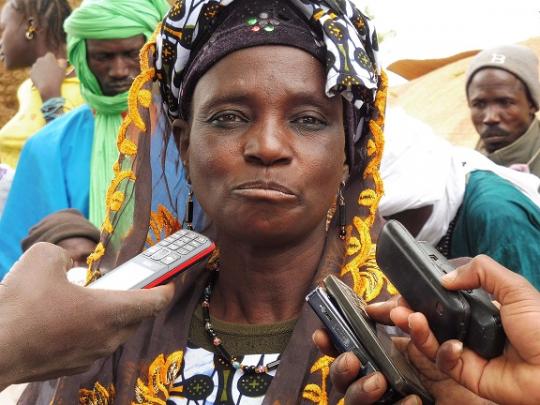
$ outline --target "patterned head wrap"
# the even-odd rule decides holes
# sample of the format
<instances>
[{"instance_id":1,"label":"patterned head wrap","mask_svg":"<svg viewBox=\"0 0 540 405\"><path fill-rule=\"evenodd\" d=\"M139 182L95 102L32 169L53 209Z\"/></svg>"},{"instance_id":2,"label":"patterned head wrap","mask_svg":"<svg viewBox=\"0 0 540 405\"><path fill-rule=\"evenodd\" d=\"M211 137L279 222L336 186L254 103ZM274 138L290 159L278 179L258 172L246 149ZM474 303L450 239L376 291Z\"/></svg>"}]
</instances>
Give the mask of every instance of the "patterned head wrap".
<instances>
[{"instance_id":1,"label":"patterned head wrap","mask_svg":"<svg viewBox=\"0 0 540 405\"><path fill-rule=\"evenodd\" d=\"M207 60L215 63L218 59L235 50L263 44L286 44L306 50L306 40L293 40L299 34L282 32L300 26L297 31L314 35L324 46L327 79L325 92L330 97L340 94L349 102L347 106L347 157L350 168L359 168L363 158L355 151L354 144L359 141L364 130L361 117L365 116L365 105L373 105L379 84L379 68L377 58L378 47L376 33L369 20L349 1L304 1L300 0L282 1L209 1L198 2L176 2L162 25L161 35L157 39L157 57L156 66L165 107L170 117L175 118L183 116L184 99L194 87L194 83L205 70L188 65L194 58L193 51L198 51L203 41L209 49L222 49ZM209 54L208 49L203 49L195 58L201 54ZM192 75L193 70L200 71L198 75ZM227 15L233 14L233 18L222 18ZM198 63L210 67L203 60ZM212 41L220 43L212 46ZM287 43L286 38L293 41Z\"/></svg>"},{"instance_id":2,"label":"patterned head wrap","mask_svg":"<svg viewBox=\"0 0 540 405\"><path fill-rule=\"evenodd\" d=\"M86 0L65 20L64 27L67 34L67 50L69 62L73 65L80 80L81 93L84 99L95 112L94 134L90 181L90 220L97 226L102 225L105 208L103 197L112 178L111 168L117 157L115 137L122 121L122 115L127 109L128 91L112 96L104 96L98 81L88 66L86 40L91 39L101 40L130 38L139 35L144 35L147 40L170 7L166 0Z\"/></svg>"},{"instance_id":3,"label":"patterned head wrap","mask_svg":"<svg viewBox=\"0 0 540 405\"><path fill-rule=\"evenodd\" d=\"M324 263L339 266L342 275L351 274L356 291L369 300L378 295L385 284L385 278L375 264L373 239L378 232L370 233L376 220L376 209L383 190L379 170L383 146L382 128L386 98L386 77L378 67L376 34L368 19L348 0L233 0L179 1L174 5L156 33L155 40L148 43L141 53L141 75L134 81L129 98L129 115L123 124L118 137L120 157L115 166L116 175L107 194L107 212L100 245L89 259L90 269L88 280L96 278L115 261L119 264L138 253L147 245L151 245L179 229L187 193L185 180L177 178L183 175L178 154L164 123L183 116L187 97L197 80L218 59L235 50L260 44L288 43L286 30L290 29L287 18L300 19L304 37L291 45L308 51L324 63L327 76L325 91L329 97L342 95L346 113L347 153L350 175L344 194L347 206L347 235L345 244L337 235L337 218L329 226ZM153 87L154 80L159 86L160 102ZM204 220L198 230L204 232ZM288 14L280 15L280 10Z\"/></svg>"},{"instance_id":4,"label":"patterned head wrap","mask_svg":"<svg viewBox=\"0 0 540 405\"><path fill-rule=\"evenodd\" d=\"M283 45L298 48L312 55L322 63L326 63L326 48L323 42L318 39L322 34L318 35L313 31L319 27L311 27L305 16L301 14L289 3L276 0L252 0L248 2L242 0L233 2L228 8L228 12L216 21L214 30L201 35L193 44L193 48L185 68L182 73L182 80L178 100L169 91L170 87L162 86L163 93L167 99L167 105L179 110L179 115L187 121L191 97L198 81L207 71L221 59L237 50L263 45ZM168 58L162 58L163 63L170 66L172 61ZM175 114L170 117L175 119Z\"/></svg>"}]
</instances>

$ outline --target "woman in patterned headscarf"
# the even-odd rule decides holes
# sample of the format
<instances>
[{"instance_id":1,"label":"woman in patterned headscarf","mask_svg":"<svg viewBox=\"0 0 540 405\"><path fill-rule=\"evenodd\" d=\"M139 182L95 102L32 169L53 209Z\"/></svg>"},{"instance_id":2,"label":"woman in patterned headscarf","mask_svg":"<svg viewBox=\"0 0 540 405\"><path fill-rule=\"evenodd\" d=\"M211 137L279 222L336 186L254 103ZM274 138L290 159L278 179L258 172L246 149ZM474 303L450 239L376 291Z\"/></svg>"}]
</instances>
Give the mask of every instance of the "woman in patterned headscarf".
<instances>
[{"instance_id":1,"label":"woman in patterned headscarf","mask_svg":"<svg viewBox=\"0 0 540 405\"><path fill-rule=\"evenodd\" d=\"M129 98L130 111L117 139L121 155L114 168L116 175L107 194L107 213L100 243L91 258L90 281L159 240L178 230L185 211L181 200L192 193L202 208L195 223L196 229L213 235L220 252L207 263L176 278L176 301L168 311L140 327L136 335L112 357L97 363L88 373L58 381L51 403L136 403L140 404L211 403L337 403L341 395L328 379L332 358L322 355L310 339L320 323L304 303L304 297L323 276L335 272L367 300L394 292L374 262L376 209L383 190L378 171L383 145L382 133L386 80L376 64L376 35L368 20L348 1L227 0L223 1L177 1L161 26L155 41L142 50L141 75L135 80ZM31 386L22 403L50 402L50 388ZM187 182L180 181L169 169L181 160ZM157 104L151 83L157 78L164 107ZM171 123L173 136L169 136L166 123Z\"/></svg>"}]
</instances>

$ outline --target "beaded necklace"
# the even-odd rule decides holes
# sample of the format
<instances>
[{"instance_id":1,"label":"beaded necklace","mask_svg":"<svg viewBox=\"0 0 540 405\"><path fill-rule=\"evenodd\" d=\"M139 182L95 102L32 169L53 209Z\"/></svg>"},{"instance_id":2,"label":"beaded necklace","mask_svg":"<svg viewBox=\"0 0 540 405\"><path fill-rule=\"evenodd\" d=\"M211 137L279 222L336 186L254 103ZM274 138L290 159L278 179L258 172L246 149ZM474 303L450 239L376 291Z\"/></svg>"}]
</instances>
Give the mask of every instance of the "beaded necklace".
<instances>
[{"instance_id":1,"label":"beaded necklace","mask_svg":"<svg viewBox=\"0 0 540 405\"><path fill-rule=\"evenodd\" d=\"M239 369L248 374L256 373L257 374L267 373L272 370L277 368L280 362L280 358L265 365L255 366L250 366L240 363L236 356L231 356L222 344L222 340L217 335L210 320L209 307L210 309L210 299L216 276L213 276L203 292L202 309L203 313L204 327L210 340L218 352L228 364L235 369Z\"/></svg>"}]
</instances>

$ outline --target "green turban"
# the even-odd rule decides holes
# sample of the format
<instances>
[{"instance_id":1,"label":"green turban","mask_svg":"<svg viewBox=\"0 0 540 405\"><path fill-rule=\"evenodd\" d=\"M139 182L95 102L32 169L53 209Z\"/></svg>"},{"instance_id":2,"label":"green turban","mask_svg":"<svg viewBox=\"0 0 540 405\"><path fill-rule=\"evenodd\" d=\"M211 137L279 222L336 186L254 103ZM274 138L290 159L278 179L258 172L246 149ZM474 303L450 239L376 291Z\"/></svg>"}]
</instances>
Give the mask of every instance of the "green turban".
<instances>
[{"instance_id":1,"label":"green turban","mask_svg":"<svg viewBox=\"0 0 540 405\"><path fill-rule=\"evenodd\" d=\"M112 167L118 156L116 145L116 136L122 121L122 113L126 111L128 91L111 97L103 95L98 81L88 66L86 43L87 39L105 40L110 39L125 39L143 34L148 39L171 7L166 0L85 0L70 16L64 23L64 28L67 34L67 45L68 59L75 69L81 84L81 93L84 99L95 112L94 138L91 162L90 185L90 221L99 227L102 223L105 215L105 194L113 175Z\"/></svg>"}]
</instances>

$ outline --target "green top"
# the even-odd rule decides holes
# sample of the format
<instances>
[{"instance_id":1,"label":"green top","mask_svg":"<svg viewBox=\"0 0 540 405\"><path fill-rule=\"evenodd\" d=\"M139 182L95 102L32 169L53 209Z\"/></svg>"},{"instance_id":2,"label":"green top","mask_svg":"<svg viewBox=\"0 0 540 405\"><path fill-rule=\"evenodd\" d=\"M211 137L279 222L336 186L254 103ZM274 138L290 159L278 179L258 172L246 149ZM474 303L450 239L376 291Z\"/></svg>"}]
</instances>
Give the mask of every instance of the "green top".
<instances>
[{"instance_id":1,"label":"green top","mask_svg":"<svg viewBox=\"0 0 540 405\"><path fill-rule=\"evenodd\" d=\"M479 254L486 254L510 269L521 274L531 282L536 288L540 288L540 208L508 181L489 171L475 171L470 174L466 188L463 202L456 218L456 222L451 241L450 258L469 256L473 257Z\"/></svg>"},{"instance_id":2,"label":"green top","mask_svg":"<svg viewBox=\"0 0 540 405\"><path fill-rule=\"evenodd\" d=\"M530 172L540 177L540 122L538 119L534 119L527 131L524 134L511 144L487 155L487 157L497 164L504 166L520 163L529 165Z\"/></svg>"},{"instance_id":3,"label":"green top","mask_svg":"<svg viewBox=\"0 0 540 405\"><path fill-rule=\"evenodd\" d=\"M231 355L240 356L250 354L279 353L283 352L291 336L297 320L296 319L274 324L255 325L230 323L221 321L210 316L211 322L224 347ZM201 305L198 305L194 312L190 328L189 340L197 346L212 352L215 350L204 327L203 315Z\"/></svg>"}]
</instances>

